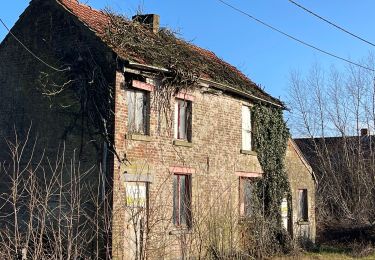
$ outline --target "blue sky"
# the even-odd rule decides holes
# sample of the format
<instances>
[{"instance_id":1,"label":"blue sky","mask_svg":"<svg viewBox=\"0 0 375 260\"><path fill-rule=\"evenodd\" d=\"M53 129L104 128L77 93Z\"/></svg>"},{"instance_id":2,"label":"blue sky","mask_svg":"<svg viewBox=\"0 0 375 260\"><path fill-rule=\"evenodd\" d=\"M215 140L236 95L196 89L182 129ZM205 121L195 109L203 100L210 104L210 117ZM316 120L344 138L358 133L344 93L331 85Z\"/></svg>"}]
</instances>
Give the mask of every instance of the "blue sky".
<instances>
[{"instance_id":1,"label":"blue sky","mask_svg":"<svg viewBox=\"0 0 375 260\"><path fill-rule=\"evenodd\" d=\"M169 27L179 32L181 37L214 52L220 57L236 66L255 82L262 85L272 95L286 100L288 96L288 85L290 71L295 70L305 74L313 64L317 63L325 67L334 65L340 68L344 67L345 63L326 56L299 44L233 11L216 0L191 0L187 1L165 0L82 0L80 1L98 9L109 7L116 11L130 16L140 9L145 13L156 13L160 15L162 26ZM343 57L358 60L368 55L374 48L339 31L297 8L287 0L264 0L260 1L248 0L227 0L228 2L278 28L314 45ZM317 0L313 1L299 0L297 2L372 42L375 42L375 1L371 0L354 1L342 0ZM16 21L28 4L29 0L19 0L15 1L3 1L0 11L0 16L10 28ZM7 33L4 27L0 27L0 42Z\"/></svg>"}]
</instances>

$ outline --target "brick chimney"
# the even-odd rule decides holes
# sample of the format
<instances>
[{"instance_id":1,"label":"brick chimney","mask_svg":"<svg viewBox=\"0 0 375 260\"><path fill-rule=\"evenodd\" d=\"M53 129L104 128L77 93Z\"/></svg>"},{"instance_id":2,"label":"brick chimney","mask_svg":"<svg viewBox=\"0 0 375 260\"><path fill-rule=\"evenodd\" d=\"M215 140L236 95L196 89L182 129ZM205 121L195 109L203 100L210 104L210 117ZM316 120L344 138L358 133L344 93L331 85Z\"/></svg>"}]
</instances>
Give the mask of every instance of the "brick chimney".
<instances>
[{"instance_id":1,"label":"brick chimney","mask_svg":"<svg viewBox=\"0 0 375 260\"><path fill-rule=\"evenodd\" d=\"M160 16L156 14L147 14L143 15L136 15L132 17L132 20L143 24L149 26L151 30L155 33L158 33L160 25Z\"/></svg>"},{"instance_id":2,"label":"brick chimney","mask_svg":"<svg viewBox=\"0 0 375 260\"><path fill-rule=\"evenodd\" d=\"M362 128L360 131L361 137L368 136L369 136L369 132L367 128Z\"/></svg>"}]
</instances>

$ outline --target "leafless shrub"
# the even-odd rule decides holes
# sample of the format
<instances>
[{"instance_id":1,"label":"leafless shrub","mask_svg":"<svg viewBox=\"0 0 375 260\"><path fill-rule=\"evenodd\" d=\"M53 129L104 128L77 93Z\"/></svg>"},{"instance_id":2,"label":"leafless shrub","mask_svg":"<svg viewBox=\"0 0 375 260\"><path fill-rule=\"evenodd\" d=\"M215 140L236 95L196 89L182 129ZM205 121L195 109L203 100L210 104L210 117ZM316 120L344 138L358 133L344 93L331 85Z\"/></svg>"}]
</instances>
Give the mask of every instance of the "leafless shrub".
<instances>
[{"instance_id":1,"label":"leafless shrub","mask_svg":"<svg viewBox=\"0 0 375 260\"><path fill-rule=\"evenodd\" d=\"M218 191L207 191L201 183L204 173L194 179L194 192L191 210L192 214L191 226L183 228L175 226L172 221L173 193L170 186L173 174L166 174L158 178L149 190L149 201L142 201L136 193L129 195L129 186L125 183L125 190L118 193L106 189L108 181L99 166L87 166L77 160L77 154L67 154L64 146L57 150L54 159L44 154L36 154L37 142L32 142L28 134L23 141L16 135L14 142L8 141L10 160L1 165L0 175L5 181L6 189L1 188L0 207L0 257L7 259L21 258L30 259L111 259L113 252L119 249L116 256L129 257L129 252L132 259L160 259L181 256L185 259L193 258L200 259L249 259L266 257L278 252L273 245L276 239L269 226L275 223L266 223L260 202L259 208L249 219L239 215L237 194L238 180L231 178L217 179L215 185ZM111 204L109 196L114 196L113 201L117 206ZM136 201L128 201L131 197Z\"/></svg>"},{"instance_id":2,"label":"leafless shrub","mask_svg":"<svg viewBox=\"0 0 375 260\"><path fill-rule=\"evenodd\" d=\"M68 157L63 146L56 153L56 157L52 159L42 154L34 154L37 142L31 143L27 136L25 140L19 140L16 135L15 142L7 141L10 154L10 161L5 162L1 165L0 174L7 181L1 184L3 188L0 200L0 254L3 259L14 259L18 258L29 259L77 259L98 258L108 256L108 242L106 238L110 231L110 226L104 212L106 201L103 194L98 191L104 183L92 178L99 170L94 167L83 169L75 154Z\"/></svg>"}]
</instances>

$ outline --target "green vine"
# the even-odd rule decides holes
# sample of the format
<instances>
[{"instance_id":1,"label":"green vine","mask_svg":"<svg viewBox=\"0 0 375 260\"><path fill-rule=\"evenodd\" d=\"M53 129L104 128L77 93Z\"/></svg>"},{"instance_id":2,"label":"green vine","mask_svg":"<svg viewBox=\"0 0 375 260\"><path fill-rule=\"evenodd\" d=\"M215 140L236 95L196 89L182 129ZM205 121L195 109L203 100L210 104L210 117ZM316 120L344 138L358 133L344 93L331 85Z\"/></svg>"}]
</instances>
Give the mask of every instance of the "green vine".
<instances>
[{"instance_id":1,"label":"green vine","mask_svg":"<svg viewBox=\"0 0 375 260\"><path fill-rule=\"evenodd\" d=\"M260 164L264 172L264 177L258 183L257 191L259 199L263 204L263 214L268 230L277 241L272 241L272 243L277 242L285 251L285 233L281 224L281 212L280 207L282 199L286 197L290 200L290 188L288 179L285 168L284 161L289 136L289 131L283 118L283 114L282 109L258 104L254 106L252 111L254 120L255 132L255 146Z\"/></svg>"}]
</instances>

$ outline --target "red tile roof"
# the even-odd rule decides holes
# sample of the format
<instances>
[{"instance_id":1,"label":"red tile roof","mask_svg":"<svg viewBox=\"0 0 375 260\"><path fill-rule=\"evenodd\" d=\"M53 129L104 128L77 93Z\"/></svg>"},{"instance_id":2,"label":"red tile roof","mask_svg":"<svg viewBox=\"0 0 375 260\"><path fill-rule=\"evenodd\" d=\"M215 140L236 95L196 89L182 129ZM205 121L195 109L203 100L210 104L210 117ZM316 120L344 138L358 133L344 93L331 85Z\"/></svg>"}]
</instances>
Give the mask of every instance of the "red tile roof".
<instances>
[{"instance_id":1,"label":"red tile roof","mask_svg":"<svg viewBox=\"0 0 375 260\"><path fill-rule=\"evenodd\" d=\"M110 21L110 20L107 14L101 11L96 10L91 8L91 7L78 2L77 0L58 0L62 5L64 7L70 11L73 14L81 21L87 25L87 26L95 31L100 34L104 33L105 28L107 27Z\"/></svg>"},{"instance_id":2,"label":"red tile roof","mask_svg":"<svg viewBox=\"0 0 375 260\"><path fill-rule=\"evenodd\" d=\"M278 104L283 106L283 103L279 100L271 96L260 88L236 68L218 57L212 52L186 42L181 40L181 45L187 44L196 55L213 63L223 68L226 73L230 73L231 78L235 77L237 80L230 86L246 92L255 96ZM75 0L56 0L60 5L75 16L89 28L92 30L105 42L105 32L107 28L109 28L111 20L109 15L105 12L96 10ZM121 58L145 64L146 65L155 65L153 64L148 64L147 57L145 57L133 50L123 49L119 49L115 47L111 47ZM216 72L209 70L207 71L203 71L201 77L204 77L208 79L212 79L216 78L212 74ZM219 83L228 84L228 82L217 82Z\"/></svg>"}]
</instances>

